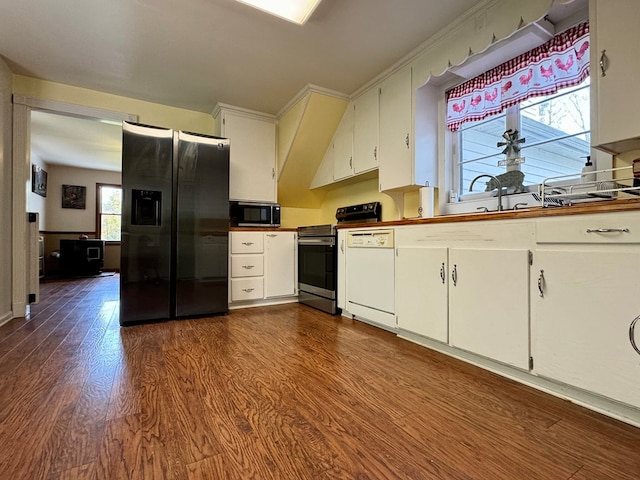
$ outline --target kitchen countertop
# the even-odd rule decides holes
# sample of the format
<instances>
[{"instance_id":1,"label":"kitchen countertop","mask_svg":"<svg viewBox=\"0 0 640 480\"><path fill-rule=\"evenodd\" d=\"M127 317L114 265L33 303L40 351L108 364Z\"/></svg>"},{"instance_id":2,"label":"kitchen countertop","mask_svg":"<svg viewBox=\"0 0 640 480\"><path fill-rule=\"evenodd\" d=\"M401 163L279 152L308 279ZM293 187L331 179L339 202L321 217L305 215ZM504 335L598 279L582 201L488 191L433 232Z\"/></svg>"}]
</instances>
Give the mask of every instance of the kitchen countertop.
<instances>
[{"instance_id":1,"label":"kitchen countertop","mask_svg":"<svg viewBox=\"0 0 640 480\"><path fill-rule=\"evenodd\" d=\"M229 230L231 232L296 232L298 228L282 227L230 227Z\"/></svg>"},{"instance_id":2,"label":"kitchen countertop","mask_svg":"<svg viewBox=\"0 0 640 480\"><path fill-rule=\"evenodd\" d=\"M509 220L529 218L539 218L561 216L589 214L617 212L640 210L640 199L629 199L611 200L581 204L563 207L534 207L517 210L510 210L499 212L479 212L438 216L430 218L404 218L400 220L371 223L356 223L337 225L339 229L350 228L361 228L365 227L372 228L412 225L435 224L476 221L499 220Z\"/></svg>"}]
</instances>

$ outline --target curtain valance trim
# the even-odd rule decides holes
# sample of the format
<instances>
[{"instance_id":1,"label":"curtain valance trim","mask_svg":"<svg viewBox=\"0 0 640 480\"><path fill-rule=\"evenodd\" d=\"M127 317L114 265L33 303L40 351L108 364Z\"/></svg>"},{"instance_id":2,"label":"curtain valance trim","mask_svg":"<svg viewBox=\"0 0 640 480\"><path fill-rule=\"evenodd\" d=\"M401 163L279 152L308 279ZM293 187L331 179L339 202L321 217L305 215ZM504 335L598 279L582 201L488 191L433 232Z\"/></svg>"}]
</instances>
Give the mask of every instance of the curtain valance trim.
<instances>
[{"instance_id":1,"label":"curtain valance trim","mask_svg":"<svg viewBox=\"0 0 640 480\"><path fill-rule=\"evenodd\" d=\"M447 127L452 131L457 131L462 123L482 119L498 113L531 97L552 94L563 88L580 84L589 74L589 23L585 22L571 28L555 37L544 44L512 59L452 89L447 92Z\"/></svg>"}]
</instances>

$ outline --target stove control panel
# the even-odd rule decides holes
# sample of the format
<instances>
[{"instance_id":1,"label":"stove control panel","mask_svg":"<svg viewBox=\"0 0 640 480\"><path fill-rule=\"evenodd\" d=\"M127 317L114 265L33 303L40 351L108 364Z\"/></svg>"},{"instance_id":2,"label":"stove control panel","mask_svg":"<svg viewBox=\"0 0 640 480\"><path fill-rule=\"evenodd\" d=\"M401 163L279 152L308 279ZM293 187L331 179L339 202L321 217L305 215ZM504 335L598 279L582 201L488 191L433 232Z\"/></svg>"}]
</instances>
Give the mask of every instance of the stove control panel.
<instances>
[{"instance_id":1,"label":"stove control panel","mask_svg":"<svg viewBox=\"0 0 640 480\"><path fill-rule=\"evenodd\" d=\"M336 212L336 218L339 223L345 223L350 222L354 223L359 222L377 222L381 221L381 210L382 210L380 202L370 202L362 204L343 207L339 207Z\"/></svg>"}]
</instances>

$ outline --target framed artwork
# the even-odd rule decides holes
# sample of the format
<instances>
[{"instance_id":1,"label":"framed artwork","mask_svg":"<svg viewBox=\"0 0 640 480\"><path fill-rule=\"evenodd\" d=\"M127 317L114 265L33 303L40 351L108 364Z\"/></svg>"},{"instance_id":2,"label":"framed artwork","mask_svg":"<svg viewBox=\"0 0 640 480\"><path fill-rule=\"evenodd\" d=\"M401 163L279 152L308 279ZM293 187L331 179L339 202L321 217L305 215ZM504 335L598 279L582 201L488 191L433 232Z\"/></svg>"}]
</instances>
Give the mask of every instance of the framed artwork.
<instances>
[{"instance_id":1,"label":"framed artwork","mask_svg":"<svg viewBox=\"0 0 640 480\"><path fill-rule=\"evenodd\" d=\"M47 187L47 172L37 165L33 164L32 167L32 179L31 183L32 191L33 192L43 197L46 197Z\"/></svg>"},{"instance_id":2,"label":"framed artwork","mask_svg":"<svg viewBox=\"0 0 640 480\"><path fill-rule=\"evenodd\" d=\"M62 208L81 209L86 209L86 186L66 185L62 185Z\"/></svg>"}]
</instances>

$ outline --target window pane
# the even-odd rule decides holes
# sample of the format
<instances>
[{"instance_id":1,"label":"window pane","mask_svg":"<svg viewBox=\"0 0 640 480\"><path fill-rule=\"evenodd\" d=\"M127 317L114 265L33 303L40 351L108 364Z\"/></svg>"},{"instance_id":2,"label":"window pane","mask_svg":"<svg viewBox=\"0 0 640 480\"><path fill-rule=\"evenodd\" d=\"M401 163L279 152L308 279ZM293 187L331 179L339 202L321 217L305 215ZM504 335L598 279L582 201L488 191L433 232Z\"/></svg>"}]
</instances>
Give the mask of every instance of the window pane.
<instances>
[{"instance_id":1,"label":"window pane","mask_svg":"<svg viewBox=\"0 0 640 480\"><path fill-rule=\"evenodd\" d=\"M481 174L497 175L505 172L505 168L497 166L499 161L505 159L496 143L502 140L502 135L506 129L506 115L503 114L479 121L466 124L460 129L460 133L461 183L460 187L463 194L468 192L472 179ZM484 183L474 185L474 191L484 191Z\"/></svg>"},{"instance_id":2,"label":"window pane","mask_svg":"<svg viewBox=\"0 0 640 480\"><path fill-rule=\"evenodd\" d=\"M521 168L525 176L524 185L539 184L546 178L562 175L578 174L585 162L584 157L590 154L590 132L589 79L587 78L581 85L564 89L552 95L530 99L520 105L522 136L526 138L526 143L522 146L521 155L527 159Z\"/></svg>"},{"instance_id":3,"label":"window pane","mask_svg":"<svg viewBox=\"0 0 640 480\"><path fill-rule=\"evenodd\" d=\"M101 189L101 212L106 213L121 214L122 192L121 188L102 186Z\"/></svg>"},{"instance_id":4,"label":"window pane","mask_svg":"<svg viewBox=\"0 0 640 480\"><path fill-rule=\"evenodd\" d=\"M101 215L101 226L100 230L101 234L101 239L108 241L121 241L120 233L121 223L121 219L120 215Z\"/></svg>"}]
</instances>

